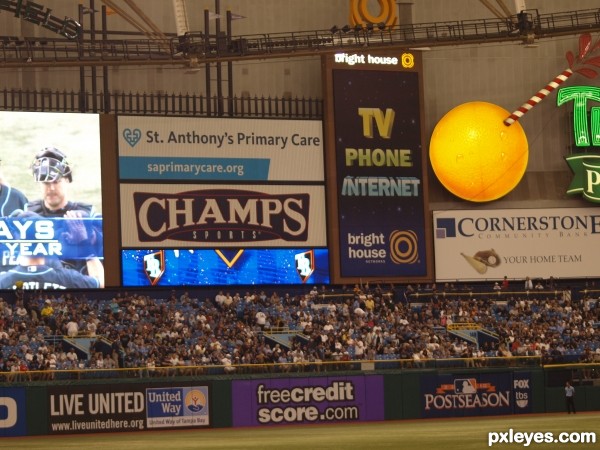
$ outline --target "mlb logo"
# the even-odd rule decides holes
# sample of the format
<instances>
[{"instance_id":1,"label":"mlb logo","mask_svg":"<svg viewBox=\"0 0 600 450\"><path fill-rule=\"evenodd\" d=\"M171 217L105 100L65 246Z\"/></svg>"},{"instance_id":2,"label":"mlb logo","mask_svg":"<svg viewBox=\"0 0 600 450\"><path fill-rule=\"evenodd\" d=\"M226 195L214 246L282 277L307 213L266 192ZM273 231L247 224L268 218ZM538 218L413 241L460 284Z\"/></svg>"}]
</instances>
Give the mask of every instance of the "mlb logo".
<instances>
[{"instance_id":1,"label":"mlb logo","mask_svg":"<svg viewBox=\"0 0 600 450\"><path fill-rule=\"evenodd\" d=\"M454 387L455 393L460 394L472 394L477 393L477 383L476 379L454 379Z\"/></svg>"},{"instance_id":2,"label":"mlb logo","mask_svg":"<svg viewBox=\"0 0 600 450\"><path fill-rule=\"evenodd\" d=\"M144 263L144 270L146 275L152 286L156 285L159 281L164 273L165 269L165 262L164 249L156 252L145 255L143 259Z\"/></svg>"},{"instance_id":3,"label":"mlb logo","mask_svg":"<svg viewBox=\"0 0 600 450\"><path fill-rule=\"evenodd\" d=\"M315 251L311 250L306 252L300 253L295 255L295 260L296 270L303 284L308 280L314 271L315 267L314 256L314 252Z\"/></svg>"}]
</instances>

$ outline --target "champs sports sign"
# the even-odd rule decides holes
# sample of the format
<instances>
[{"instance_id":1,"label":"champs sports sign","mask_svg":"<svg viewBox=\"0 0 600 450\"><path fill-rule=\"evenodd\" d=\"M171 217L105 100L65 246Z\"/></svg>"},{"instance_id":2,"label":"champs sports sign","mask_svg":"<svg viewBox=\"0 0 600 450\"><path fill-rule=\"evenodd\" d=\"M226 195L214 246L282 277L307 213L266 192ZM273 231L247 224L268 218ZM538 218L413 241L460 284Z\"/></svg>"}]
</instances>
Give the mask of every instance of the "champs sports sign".
<instances>
[{"instance_id":1,"label":"champs sports sign","mask_svg":"<svg viewBox=\"0 0 600 450\"><path fill-rule=\"evenodd\" d=\"M531 412L531 377L529 373L499 373L495 374L480 374L473 376L469 374L449 374L424 376L421 380L422 417L445 417L483 415L518 414Z\"/></svg>"},{"instance_id":2,"label":"champs sports sign","mask_svg":"<svg viewBox=\"0 0 600 450\"><path fill-rule=\"evenodd\" d=\"M183 241L187 247L220 246L304 247L309 246L326 246L326 235L324 214L325 202L324 186L272 186L238 185L234 188L223 189L222 185L204 185L202 190L196 185L142 185L122 184L121 189L122 234L123 246L138 247L154 247L158 245L180 247Z\"/></svg>"}]
</instances>

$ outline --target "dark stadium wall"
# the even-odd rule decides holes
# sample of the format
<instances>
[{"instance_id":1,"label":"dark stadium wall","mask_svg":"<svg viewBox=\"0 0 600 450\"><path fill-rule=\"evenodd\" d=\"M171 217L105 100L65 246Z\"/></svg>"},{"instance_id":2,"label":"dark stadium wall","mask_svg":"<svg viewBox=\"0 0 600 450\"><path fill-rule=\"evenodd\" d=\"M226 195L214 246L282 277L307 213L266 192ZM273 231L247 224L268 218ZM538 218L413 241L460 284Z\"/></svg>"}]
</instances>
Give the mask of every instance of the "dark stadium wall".
<instances>
[{"instance_id":1,"label":"dark stadium wall","mask_svg":"<svg viewBox=\"0 0 600 450\"><path fill-rule=\"evenodd\" d=\"M246 375L231 376L209 367L205 375L147 378L120 378L116 372L94 380L46 381L36 385L20 382L11 382L0 387L7 418L0 422L0 436L66 434L129 431L153 429L203 427L222 428L242 426L266 426L353 421L398 420L428 418L534 414L564 412L564 387L551 384L572 372L569 368L504 367L470 370L405 370L392 373L376 370L367 363L365 372L291 373L276 376ZM597 411L600 404L600 385L575 382L577 412ZM168 372L176 369L156 368Z\"/></svg>"}]
</instances>

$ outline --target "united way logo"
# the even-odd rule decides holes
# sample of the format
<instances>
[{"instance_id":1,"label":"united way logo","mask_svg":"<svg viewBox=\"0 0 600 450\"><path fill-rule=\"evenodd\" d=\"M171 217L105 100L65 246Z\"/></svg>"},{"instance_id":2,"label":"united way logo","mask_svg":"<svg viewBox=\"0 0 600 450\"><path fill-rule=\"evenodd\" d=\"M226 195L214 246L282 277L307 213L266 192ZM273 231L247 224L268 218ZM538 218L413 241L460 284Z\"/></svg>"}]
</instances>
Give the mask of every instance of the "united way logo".
<instances>
[{"instance_id":1,"label":"united way logo","mask_svg":"<svg viewBox=\"0 0 600 450\"><path fill-rule=\"evenodd\" d=\"M300 253L295 255L295 260L296 270L303 284L308 280L315 270L315 265L314 252L315 251L311 250L306 252Z\"/></svg>"},{"instance_id":2,"label":"united way logo","mask_svg":"<svg viewBox=\"0 0 600 450\"><path fill-rule=\"evenodd\" d=\"M145 255L143 259L145 273L152 286L156 285L159 281L164 273L165 269L165 262L164 249L156 252Z\"/></svg>"},{"instance_id":3,"label":"united way logo","mask_svg":"<svg viewBox=\"0 0 600 450\"><path fill-rule=\"evenodd\" d=\"M187 410L191 413L197 414L201 413L207 409L208 403L207 398L205 394L202 390L198 389L190 389L185 396L184 402Z\"/></svg>"}]
</instances>

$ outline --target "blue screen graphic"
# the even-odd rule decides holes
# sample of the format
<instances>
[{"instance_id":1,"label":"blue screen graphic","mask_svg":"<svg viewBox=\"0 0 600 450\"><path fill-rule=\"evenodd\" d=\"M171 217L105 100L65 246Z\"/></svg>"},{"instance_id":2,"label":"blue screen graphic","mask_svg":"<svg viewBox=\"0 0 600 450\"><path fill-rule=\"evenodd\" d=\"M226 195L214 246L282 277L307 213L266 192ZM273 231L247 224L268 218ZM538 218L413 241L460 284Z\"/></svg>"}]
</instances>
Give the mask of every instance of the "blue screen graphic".
<instances>
[{"instance_id":1,"label":"blue screen graphic","mask_svg":"<svg viewBox=\"0 0 600 450\"><path fill-rule=\"evenodd\" d=\"M309 283L330 284L328 249L254 249L214 249L122 250L122 260L123 286L179 286L192 285L196 286L207 285L288 285Z\"/></svg>"}]
</instances>

